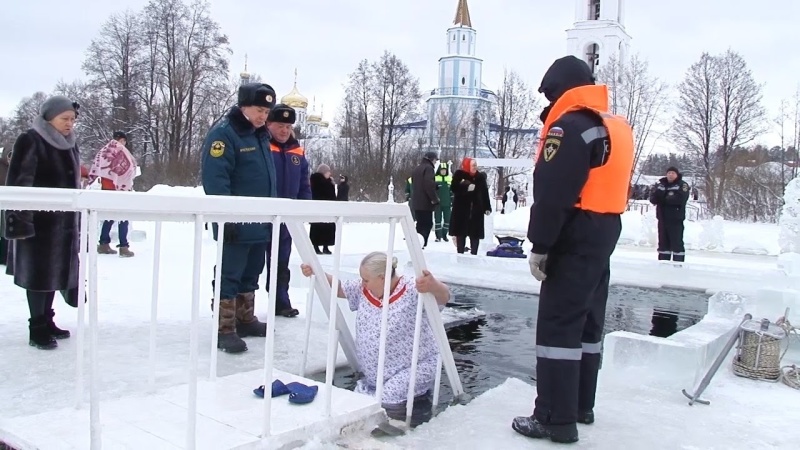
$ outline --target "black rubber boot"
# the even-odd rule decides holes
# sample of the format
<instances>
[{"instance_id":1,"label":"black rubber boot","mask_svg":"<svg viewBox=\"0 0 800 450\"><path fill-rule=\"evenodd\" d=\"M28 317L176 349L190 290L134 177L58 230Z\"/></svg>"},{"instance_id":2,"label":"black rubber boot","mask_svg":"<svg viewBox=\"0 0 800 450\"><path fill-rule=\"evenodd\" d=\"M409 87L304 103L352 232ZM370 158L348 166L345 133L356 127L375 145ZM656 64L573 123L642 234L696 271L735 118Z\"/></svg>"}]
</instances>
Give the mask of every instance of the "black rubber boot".
<instances>
[{"instance_id":1,"label":"black rubber boot","mask_svg":"<svg viewBox=\"0 0 800 450\"><path fill-rule=\"evenodd\" d=\"M517 432L525 436L536 439L549 439L553 442L558 443L573 443L578 442L579 438L576 424L560 425L546 425L540 422L532 416L528 417L516 417L512 423L512 428Z\"/></svg>"},{"instance_id":2,"label":"black rubber boot","mask_svg":"<svg viewBox=\"0 0 800 450\"><path fill-rule=\"evenodd\" d=\"M577 419L578 423L589 425L593 423L594 423L595 419L594 414L592 410L587 410L589 411L579 411L578 413L578 417Z\"/></svg>"},{"instance_id":3,"label":"black rubber boot","mask_svg":"<svg viewBox=\"0 0 800 450\"><path fill-rule=\"evenodd\" d=\"M250 292L237 295L236 300L236 332L240 338L253 336L258 337L266 337L267 327L266 323L261 322L254 316L254 302L255 292Z\"/></svg>"},{"instance_id":4,"label":"black rubber boot","mask_svg":"<svg viewBox=\"0 0 800 450\"><path fill-rule=\"evenodd\" d=\"M47 328L51 336L56 339L64 339L68 338L72 335L69 330L60 329L54 322L54 312L52 309L46 312L47 322Z\"/></svg>"},{"instance_id":5,"label":"black rubber boot","mask_svg":"<svg viewBox=\"0 0 800 450\"><path fill-rule=\"evenodd\" d=\"M51 335L48 328L47 317L45 316L37 316L39 317L29 319L29 344L39 349L48 350L57 348L57 342Z\"/></svg>"},{"instance_id":6,"label":"black rubber boot","mask_svg":"<svg viewBox=\"0 0 800 450\"><path fill-rule=\"evenodd\" d=\"M236 303L235 299L221 299L220 304L218 341L217 348L228 353L241 353L247 351L246 343L236 334Z\"/></svg>"}]
</instances>

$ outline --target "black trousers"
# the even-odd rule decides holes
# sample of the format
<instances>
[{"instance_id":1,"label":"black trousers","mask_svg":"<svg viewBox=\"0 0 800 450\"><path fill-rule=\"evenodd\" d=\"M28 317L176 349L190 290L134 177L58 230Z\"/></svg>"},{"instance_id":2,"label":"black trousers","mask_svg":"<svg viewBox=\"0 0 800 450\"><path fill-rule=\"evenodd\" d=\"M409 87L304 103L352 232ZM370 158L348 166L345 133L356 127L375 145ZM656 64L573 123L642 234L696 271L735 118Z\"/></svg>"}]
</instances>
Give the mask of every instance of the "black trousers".
<instances>
[{"instance_id":1,"label":"black trousers","mask_svg":"<svg viewBox=\"0 0 800 450\"><path fill-rule=\"evenodd\" d=\"M660 260L681 262L685 261L685 251L683 235L684 235L684 225L683 221L666 221L662 219L658 221L658 259Z\"/></svg>"},{"instance_id":2,"label":"black trousers","mask_svg":"<svg viewBox=\"0 0 800 450\"><path fill-rule=\"evenodd\" d=\"M292 308L289 296L289 287L291 275L289 264L291 254L292 242L291 236L285 224L281 224L280 233L278 262L276 286L277 287L276 302L276 313ZM266 260L267 282L268 284L271 271L271 252L272 248L271 243L266 246ZM267 285L267 290L269 289L269 285Z\"/></svg>"},{"instance_id":3,"label":"black trousers","mask_svg":"<svg viewBox=\"0 0 800 450\"><path fill-rule=\"evenodd\" d=\"M610 274L608 257L556 253L549 256L546 268L548 276L541 286L536 334L537 370L537 397L535 402L534 417L544 424L565 425L576 423L578 411L590 410L594 408L598 374L601 357L601 346Z\"/></svg>"},{"instance_id":4,"label":"black trousers","mask_svg":"<svg viewBox=\"0 0 800 450\"><path fill-rule=\"evenodd\" d=\"M456 236L456 245L458 254L462 254L465 252L466 244L467 237L463 236ZM480 239L473 237L469 237L470 251L471 255L477 255Z\"/></svg>"},{"instance_id":5,"label":"black trousers","mask_svg":"<svg viewBox=\"0 0 800 450\"><path fill-rule=\"evenodd\" d=\"M222 257L220 299L235 299L239 293L255 292L259 289L258 280L265 267L267 243L224 243ZM212 280L212 289L215 284Z\"/></svg>"},{"instance_id":6,"label":"black trousers","mask_svg":"<svg viewBox=\"0 0 800 450\"><path fill-rule=\"evenodd\" d=\"M433 219L434 211L429 211L415 210L416 224L416 230L418 234L422 235L423 239L423 246L427 246L429 236L432 230L434 225Z\"/></svg>"}]
</instances>

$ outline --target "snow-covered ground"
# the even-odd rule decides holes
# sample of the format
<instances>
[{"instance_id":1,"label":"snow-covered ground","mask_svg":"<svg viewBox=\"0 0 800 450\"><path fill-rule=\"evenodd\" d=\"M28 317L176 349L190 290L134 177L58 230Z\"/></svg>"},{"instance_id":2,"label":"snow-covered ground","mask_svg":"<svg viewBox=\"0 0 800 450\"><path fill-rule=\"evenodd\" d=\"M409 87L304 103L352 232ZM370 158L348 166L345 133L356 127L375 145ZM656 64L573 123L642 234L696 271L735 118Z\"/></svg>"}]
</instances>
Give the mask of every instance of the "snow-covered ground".
<instances>
[{"instance_id":1,"label":"snow-covered ground","mask_svg":"<svg viewBox=\"0 0 800 450\"><path fill-rule=\"evenodd\" d=\"M732 381L723 376L714 383L732 403L685 410L681 398L667 400L666 391L639 384L625 391L615 380L606 380L601 388L598 423L586 434L585 448L613 448L617 444L631 447L636 437L648 435L646 448L734 448L745 442L763 443L765 447L785 448L782 443L798 440L798 427L783 429L783 435L776 436L777 428L800 417L791 407L793 392L786 387L738 380ZM778 231L777 225L725 223L722 236L718 225L687 222L687 263L681 267L657 263L651 224L639 212L624 215L623 239L612 260L612 282L658 288L664 286L709 291L730 290L748 295L763 287L796 287L797 283L777 269ZM131 243L136 256L130 259L99 255L99 281L101 393L107 399L147 392L153 223L137 222L132 227L147 234L147 240ZM73 402L75 363L75 338L61 341L58 351L44 352L27 346L27 308L23 291L12 284L10 277L0 277L0 294L6 300L0 320L0 337L3 342L0 370L0 419L70 406ZM512 415L529 414L534 389L518 380L511 380L465 407L454 408L399 442L401 448L438 448L445 445L461 448L517 448L530 443L508 434ZM192 282L192 224L164 224L159 308L157 386L161 388L186 383ZM526 261L455 254L454 244L432 242L424 253L431 272L448 282L516 291L538 291L538 283L529 276ZM275 368L296 374L299 368L308 285L295 269L291 282L292 302L302 313L297 319L277 318ZM343 230L343 276L354 276L361 257L367 252L387 248L388 226L371 224L346 224ZM248 341L250 351L242 355L218 354L218 371L221 376L256 370L263 366L264 350L261 339ZM527 226L527 207L508 215L494 215L495 234L523 234ZM211 311L204 300L201 309L200 374L209 373L211 334ZM202 298L210 300L212 271L217 246L207 235L203 244ZM76 324L75 310L56 298L57 323L74 331ZM311 342L326 343L326 321L320 308L315 308ZM311 345L308 370L322 370L325 360L325 345ZM158 186L151 192L184 195L202 194L198 189ZM266 309L265 279L263 275L255 312L264 320ZM401 232L394 239L403 268L409 260ZM752 411L737 410L736 419L726 423L727 413L750 404ZM682 417L691 422L691 431L681 430ZM323 265L330 268L332 256L320 256ZM765 432L755 428L774 416ZM301 262L295 253L291 265L294 270ZM355 448L378 448L374 441ZM614 441L618 429L622 440ZM340 351L339 364L346 362ZM703 437L703 430L715 429ZM649 433L647 428L664 430ZM459 423L461 412L467 419Z\"/></svg>"}]
</instances>

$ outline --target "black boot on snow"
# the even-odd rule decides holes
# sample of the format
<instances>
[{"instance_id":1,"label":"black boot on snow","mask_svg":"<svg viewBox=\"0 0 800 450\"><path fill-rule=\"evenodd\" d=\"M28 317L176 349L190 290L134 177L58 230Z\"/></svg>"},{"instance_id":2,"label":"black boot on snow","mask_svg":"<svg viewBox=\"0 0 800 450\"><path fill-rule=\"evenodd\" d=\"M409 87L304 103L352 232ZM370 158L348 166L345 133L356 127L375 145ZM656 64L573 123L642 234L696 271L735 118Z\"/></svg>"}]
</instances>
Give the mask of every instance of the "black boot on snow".
<instances>
[{"instance_id":1,"label":"black boot on snow","mask_svg":"<svg viewBox=\"0 0 800 450\"><path fill-rule=\"evenodd\" d=\"M45 350L53 349L57 348L57 343L49 331L46 316L41 316L29 319L29 344L34 347Z\"/></svg>"},{"instance_id":2,"label":"black boot on snow","mask_svg":"<svg viewBox=\"0 0 800 450\"><path fill-rule=\"evenodd\" d=\"M240 353L244 352L248 350L245 342L235 332L233 333L218 334L218 341L217 348L227 353Z\"/></svg>"},{"instance_id":3,"label":"black boot on snow","mask_svg":"<svg viewBox=\"0 0 800 450\"><path fill-rule=\"evenodd\" d=\"M58 339L64 339L68 338L72 335L69 330L60 329L54 322L54 318L55 314L52 309L45 313L47 318L47 327L50 334L53 338Z\"/></svg>"},{"instance_id":4,"label":"black boot on snow","mask_svg":"<svg viewBox=\"0 0 800 450\"><path fill-rule=\"evenodd\" d=\"M589 410L585 411L579 411L577 421L579 423L589 425L593 423L594 423L595 419L594 414L592 410Z\"/></svg>"},{"instance_id":5,"label":"black boot on snow","mask_svg":"<svg viewBox=\"0 0 800 450\"><path fill-rule=\"evenodd\" d=\"M579 440L576 424L564 425L546 425L540 422L532 416L528 417L516 417L512 423L512 428L517 432L525 436L536 439L549 439L553 442L558 443L573 443Z\"/></svg>"},{"instance_id":6,"label":"black boot on snow","mask_svg":"<svg viewBox=\"0 0 800 450\"><path fill-rule=\"evenodd\" d=\"M267 327L266 323L261 322L255 317L254 310L254 302L255 292L238 294L236 298L236 332L240 338L253 336L258 337L266 337Z\"/></svg>"},{"instance_id":7,"label":"black boot on snow","mask_svg":"<svg viewBox=\"0 0 800 450\"><path fill-rule=\"evenodd\" d=\"M236 299L220 299L219 323L218 340L217 348L228 353L240 353L246 351L247 347L244 341L236 333Z\"/></svg>"}]
</instances>

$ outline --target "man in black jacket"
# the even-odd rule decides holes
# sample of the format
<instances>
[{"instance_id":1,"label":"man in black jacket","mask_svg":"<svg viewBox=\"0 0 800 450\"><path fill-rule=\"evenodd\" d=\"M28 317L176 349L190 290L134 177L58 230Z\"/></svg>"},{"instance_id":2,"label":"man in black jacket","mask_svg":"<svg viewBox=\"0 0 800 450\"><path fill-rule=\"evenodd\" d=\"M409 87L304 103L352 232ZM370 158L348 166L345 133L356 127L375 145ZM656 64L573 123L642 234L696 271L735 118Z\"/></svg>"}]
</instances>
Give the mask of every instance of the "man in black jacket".
<instances>
[{"instance_id":1,"label":"man in black jacket","mask_svg":"<svg viewBox=\"0 0 800 450\"><path fill-rule=\"evenodd\" d=\"M438 197L435 179L435 165L438 160L438 156L436 152L431 151L426 152L420 164L412 171L411 182L413 187L412 192L411 203L416 221L416 231L423 237L423 249L427 246L430 233L433 228L433 213L440 201Z\"/></svg>"},{"instance_id":2,"label":"man in black jacket","mask_svg":"<svg viewBox=\"0 0 800 450\"><path fill-rule=\"evenodd\" d=\"M685 262L685 252L683 236L686 205L691 193L690 185L682 180L682 176L676 167L668 167L666 176L660 179L651 192L650 201L656 208L658 224L658 260L681 262Z\"/></svg>"}]
</instances>

